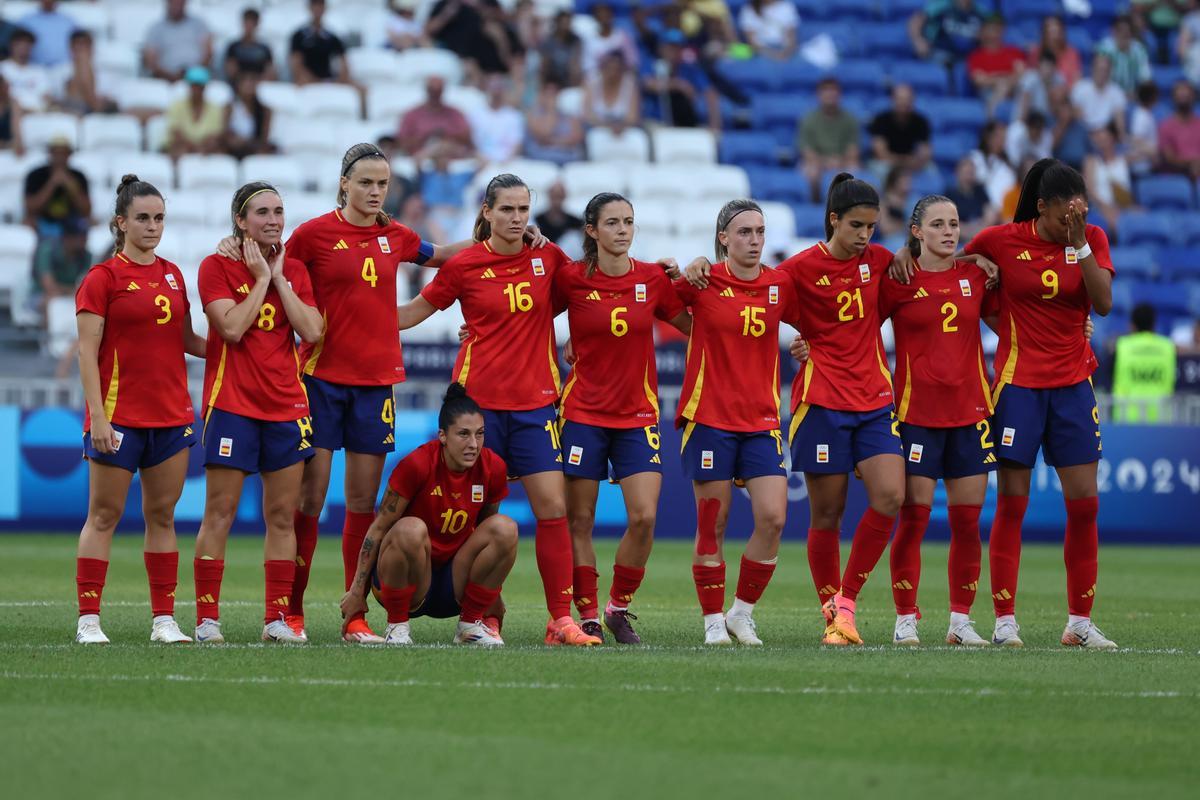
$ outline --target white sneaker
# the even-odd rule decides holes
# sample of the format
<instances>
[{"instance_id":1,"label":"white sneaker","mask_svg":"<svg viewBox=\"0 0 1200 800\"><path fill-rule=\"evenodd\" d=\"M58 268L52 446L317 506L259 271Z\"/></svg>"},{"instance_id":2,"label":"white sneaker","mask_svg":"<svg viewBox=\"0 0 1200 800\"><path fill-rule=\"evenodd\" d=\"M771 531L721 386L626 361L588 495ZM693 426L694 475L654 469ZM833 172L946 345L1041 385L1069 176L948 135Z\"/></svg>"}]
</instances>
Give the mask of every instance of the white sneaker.
<instances>
[{"instance_id":1,"label":"white sneaker","mask_svg":"<svg viewBox=\"0 0 1200 800\"><path fill-rule=\"evenodd\" d=\"M714 614L705 617L705 645L726 646L732 644L726 625L725 617L720 614Z\"/></svg>"},{"instance_id":2,"label":"white sneaker","mask_svg":"<svg viewBox=\"0 0 1200 800\"><path fill-rule=\"evenodd\" d=\"M183 633L173 616L163 616L155 617L152 624L152 630L150 638L150 642L171 643L189 643L193 641Z\"/></svg>"},{"instance_id":3,"label":"white sneaker","mask_svg":"<svg viewBox=\"0 0 1200 800\"><path fill-rule=\"evenodd\" d=\"M452 641L455 644L468 644L483 647L497 647L505 645L503 640L480 621L470 622L459 620L457 624L457 631Z\"/></svg>"},{"instance_id":4,"label":"white sneaker","mask_svg":"<svg viewBox=\"0 0 1200 800\"><path fill-rule=\"evenodd\" d=\"M87 644L107 644L111 641L103 632L99 623L99 615L93 614L89 614L78 617L76 643Z\"/></svg>"},{"instance_id":5,"label":"white sneaker","mask_svg":"<svg viewBox=\"0 0 1200 800\"><path fill-rule=\"evenodd\" d=\"M383 644L388 645L412 645L413 641L410 634L410 627L409 622L388 623L383 640Z\"/></svg>"},{"instance_id":6,"label":"white sneaker","mask_svg":"<svg viewBox=\"0 0 1200 800\"><path fill-rule=\"evenodd\" d=\"M950 624L946 637L946 643L950 645L958 645L972 647L982 647L991 645L987 640L979 636L974 627L973 621L969 620Z\"/></svg>"},{"instance_id":7,"label":"white sneaker","mask_svg":"<svg viewBox=\"0 0 1200 800\"><path fill-rule=\"evenodd\" d=\"M220 621L209 618L203 618L200 624L196 627L194 636L196 643L224 643L225 640L221 631Z\"/></svg>"},{"instance_id":8,"label":"white sneaker","mask_svg":"<svg viewBox=\"0 0 1200 800\"><path fill-rule=\"evenodd\" d=\"M1061 641L1063 645L1093 649L1113 650L1118 649L1118 645L1106 637L1088 618L1084 620L1073 624L1068 624L1063 633Z\"/></svg>"},{"instance_id":9,"label":"white sneaker","mask_svg":"<svg viewBox=\"0 0 1200 800\"><path fill-rule=\"evenodd\" d=\"M728 634L742 645L753 646L762 646L763 642L756 634L756 624L750 615L732 613L725 616L725 626Z\"/></svg>"},{"instance_id":10,"label":"white sneaker","mask_svg":"<svg viewBox=\"0 0 1200 800\"><path fill-rule=\"evenodd\" d=\"M1023 647L1023 642L1019 636L1019 631L1020 627L1012 616L1005 616L1007 617L997 618L992 639L992 643L997 646L1016 647Z\"/></svg>"},{"instance_id":11,"label":"white sneaker","mask_svg":"<svg viewBox=\"0 0 1200 800\"><path fill-rule=\"evenodd\" d=\"M262 641L284 644L305 644L308 640L299 636L281 617L263 626Z\"/></svg>"},{"instance_id":12,"label":"white sneaker","mask_svg":"<svg viewBox=\"0 0 1200 800\"><path fill-rule=\"evenodd\" d=\"M918 635L916 614L906 614L904 615L897 615L894 631L893 643L897 645L915 646L921 644Z\"/></svg>"}]
</instances>

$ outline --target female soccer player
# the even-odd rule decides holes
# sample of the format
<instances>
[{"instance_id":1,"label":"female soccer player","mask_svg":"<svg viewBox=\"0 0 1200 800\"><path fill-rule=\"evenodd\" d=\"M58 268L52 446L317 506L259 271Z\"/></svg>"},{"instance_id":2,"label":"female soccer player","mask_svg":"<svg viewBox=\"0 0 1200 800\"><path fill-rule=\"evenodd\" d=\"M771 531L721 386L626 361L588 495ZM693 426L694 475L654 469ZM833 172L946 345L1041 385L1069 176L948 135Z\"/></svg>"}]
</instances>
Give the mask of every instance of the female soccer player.
<instances>
[{"instance_id":1,"label":"female soccer player","mask_svg":"<svg viewBox=\"0 0 1200 800\"><path fill-rule=\"evenodd\" d=\"M628 255L634 232L633 206L620 194L602 193L591 198L584 211L584 259L559 269L554 276L556 306L567 308L575 362L562 394L560 435L567 489L567 511L574 553L574 598L584 632L604 640L599 618L596 559L592 539L599 482L611 476L621 485L629 524L616 553L610 597L604 611L604 622L619 644L636 644L642 642L631 623L630 602L642 581L651 549L662 479L658 428L659 414L653 328L655 319L667 320L687 334L691 320L660 265L633 260Z\"/></svg>"},{"instance_id":2,"label":"female soccer player","mask_svg":"<svg viewBox=\"0 0 1200 800\"><path fill-rule=\"evenodd\" d=\"M149 580L152 617L151 642L190 642L173 618L178 563L173 511L183 489L187 465L187 448L195 443L193 407L188 392L184 353L203 358L205 342L193 332L183 277L177 267L154 254L163 232L166 206L158 189L132 175L125 175L117 188L114 214L110 224L116 243L113 257L91 268L76 294L80 373L85 395L84 454L89 466L89 508L78 546L76 579L79 608L76 642L109 643L98 621L114 529L121 517L134 472L140 472L145 526L144 560Z\"/></svg>"},{"instance_id":3,"label":"female soccer player","mask_svg":"<svg viewBox=\"0 0 1200 800\"><path fill-rule=\"evenodd\" d=\"M1108 649L1117 647L1091 621L1098 569L1098 503L1097 464L1101 456L1100 419L1090 378L1098 363L1088 343L1077 334L1092 308L1106 316L1112 308L1111 284L1114 271L1104 230L1086 223L1087 195L1084 180L1076 170L1052 158L1035 163L1023 181L1014 222L985 229L968 243L967 252L982 254L1000 265L999 332L993 395L999 459L999 495L988 548L996 621L993 644L1021 647L1015 612L1021 526L1028 502L1032 468L1040 448L1060 479L1066 507L1065 556L1069 618L1061 640L1064 645Z\"/></svg>"},{"instance_id":4,"label":"female soccer player","mask_svg":"<svg viewBox=\"0 0 1200 800\"><path fill-rule=\"evenodd\" d=\"M285 624L296 565L294 516L299 500L303 462L312 457L312 426L305 392L297 369L296 334L306 343L319 341L323 327L306 268L298 260L287 258L281 243L285 211L278 191L268 183L254 182L242 186L234 195L230 211L235 234L243 242L243 258L238 262L216 254L206 257L199 268L199 290L209 322L202 442L205 450L206 508L197 539L194 572L196 595L196 642L223 642L218 608L226 544L247 474L261 472L266 533L264 550L266 589L263 641L302 643L307 639Z\"/></svg>"},{"instance_id":5,"label":"female soccer player","mask_svg":"<svg viewBox=\"0 0 1200 800\"><path fill-rule=\"evenodd\" d=\"M751 613L773 575L786 514L787 482L779 417L779 323L795 320L795 296L787 276L760 263L766 227L760 207L751 200L734 200L722 207L716 222L716 259L703 289L681 280L675 283L680 300L691 309L693 319L676 427L683 427L682 462L686 475L692 479L697 505L698 526L693 564L693 576L704 619L706 645L728 645L731 636L743 645L761 645ZM744 550L734 602L728 613L723 615L725 592L724 536L735 479L749 491L755 527Z\"/></svg>"},{"instance_id":6,"label":"female soccer player","mask_svg":"<svg viewBox=\"0 0 1200 800\"><path fill-rule=\"evenodd\" d=\"M499 503L507 494L506 463L484 445L484 414L459 383L449 387L439 414L438 437L408 454L392 471L378 514L369 529L360 552L354 578L340 605L346 620L365 611L365 593L369 585L389 616L384 643L391 645L411 645L410 616L460 617L453 643L486 646L503 646L499 631L484 624L485 616L498 601L502 585L516 560L518 536L517 523L498 512Z\"/></svg>"},{"instance_id":7,"label":"female soccer player","mask_svg":"<svg viewBox=\"0 0 1200 800\"><path fill-rule=\"evenodd\" d=\"M536 555L550 617L545 643L590 646L601 641L583 632L570 616L572 596L572 555L555 406L560 388L553 320L552 286L556 272L570 260L555 244L531 247L523 241L530 212L530 191L516 175L501 174L489 181L473 235L477 243L452 257L417 297L399 309L400 329L404 331L458 300L470 334L460 350L452 378L465 386L482 408L487 427L487 445L506 462L511 477L520 477L537 520Z\"/></svg>"}]
</instances>

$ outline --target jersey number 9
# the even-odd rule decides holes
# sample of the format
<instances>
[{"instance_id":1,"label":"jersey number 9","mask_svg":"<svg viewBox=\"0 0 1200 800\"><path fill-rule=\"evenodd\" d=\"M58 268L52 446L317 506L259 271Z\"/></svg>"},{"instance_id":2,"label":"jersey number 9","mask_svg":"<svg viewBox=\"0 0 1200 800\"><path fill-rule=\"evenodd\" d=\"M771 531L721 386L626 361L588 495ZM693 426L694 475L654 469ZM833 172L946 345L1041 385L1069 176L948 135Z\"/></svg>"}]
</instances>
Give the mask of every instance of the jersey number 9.
<instances>
[{"instance_id":1,"label":"jersey number 9","mask_svg":"<svg viewBox=\"0 0 1200 800\"><path fill-rule=\"evenodd\" d=\"M1059 292L1059 278L1056 272L1052 269L1047 269L1041 275L1041 282L1049 291L1041 295L1042 298L1047 300L1055 298Z\"/></svg>"}]
</instances>

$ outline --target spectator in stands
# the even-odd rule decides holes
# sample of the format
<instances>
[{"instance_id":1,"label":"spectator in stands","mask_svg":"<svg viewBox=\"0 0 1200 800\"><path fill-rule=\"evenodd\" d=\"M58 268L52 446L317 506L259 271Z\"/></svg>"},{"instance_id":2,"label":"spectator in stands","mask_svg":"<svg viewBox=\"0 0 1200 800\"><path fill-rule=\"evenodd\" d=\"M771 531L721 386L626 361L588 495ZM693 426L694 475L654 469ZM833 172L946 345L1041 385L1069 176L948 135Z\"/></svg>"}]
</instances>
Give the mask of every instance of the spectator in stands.
<instances>
[{"instance_id":1,"label":"spectator in stands","mask_svg":"<svg viewBox=\"0 0 1200 800\"><path fill-rule=\"evenodd\" d=\"M223 150L239 159L249 155L273 153L276 149L270 140L272 117L272 110L261 102L257 94L260 78L258 73L251 71L242 71L236 81L234 97L224 111Z\"/></svg>"},{"instance_id":2,"label":"spectator in stands","mask_svg":"<svg viewBox=\"0 0 1200 800\"><path fill-rule=\"evenodd\" d=\"M1004 123L992 119L984 125L979 134L979 146L970 155L974 164L977 177L984 187L992 204L998 206L1002 205L1006 194L1016 185L1017 181L1013 168L1008 160L1005 149L1007 132Z\"/></svg>"},{"instance_id":3,"label":"spectator in stands","mask_svg":"<svg viewBox=\"0 0 1200 800\"><path fill-rule=\"evenodd\" d=\"M464 158L473 154L471 125L461 111L443 102L445 84L444 79L438 76L430 76L426 81L426 101L406 112L402 117L396 139L399 146L404 153L418 159L429 157L434 147L450 158Z\"/></svg>"},{"instance_id":4,"label":"spectator in stands","mask_svg":"<svg viewBox=\"0 0 1200 800\"><path fill-rule=\"evenodd\" d=\"M480 8L480 0L438 0L430 12L425 29L428 36L439 46L454 52L470 66L472 72L479 72L474 63L475 55L484 44L483 39L484 20Z\"/></svg>"},{"instance_id":5,"label":"spectator in stands","mask_svg":"<svg viewBox=\"0 0 1200 800\"><path fill-rule=\"evenodd\" d=\"M22 109L14 100L11 94L9 85L6 79L0 74L0 150L10 151L18 157L24 154L23 142L21 136L21 123L23 115Z\"/></svg>"},{"instance_id":6,"label":"spectator in stands","mask_svg":"<svg viewBox=\"0 0 1200 800\"><path fill-rule=\"evenodd\" d=\"M1070 165L1078 170L1082 170L1082 164L1089 147L1088 129L1082 121L1079 113L1071 101L1070 93L1064 85L1053 89L1050 95L1050 104L1052 111L1054 125L1053 129L1054 157Z\"/></svg>"},{"instance_id":7,"label":"spectator in stands","mask_svg":"<svg viewBox=\"0 0 1200 800\"><path fill-rule=\"evenodd\" d=\"M912 205L912 174L904 167L897 166L890 169L884 181L880 201L879 234L889 244L900 246L897 242L906 242Z\"/></svg>"},{"instance_id":8,"label":"spectator in stands","mask_svg":"<svg viewBox=\"0 0 1200 800\"><path fill-rule=\"evenodd\" d=\"M1049 57L1052 61L1056 72L1068 86L1072 86L1083 74L1082 62L1079 51L1067 42L1065 25L1059 16L1045 16L1042 21L1040 40L1030 48L1028 55L1028 66L1033 67L1038 65L1042 58Z\"/></svg>"},{"instance_id":9,"label":"spectator in stands","mask_svg":"<svg viewBox=\"0 0 1200 800\"><path fill-rule=\"evenodd\" d=\"M506 77L494 75L487 78L485 86L487 105L471 114L472 139L476 153L486 162L500 163L508 161L519 153L525 137L525 117L510 101L511 86Z\"/></svg>"},{"instance_id":10,"label":"spectator in stands","mask_svg":"<svg viewBox=\"0 0 1200 800\"><path fill-rule=\"evenodd\" d=\"M60 93L56 100L57 104L66 110L82 115L90 113L111 113L117 111L117 103L113 98L116 93L115 88L105 74L97 74L94 63L94 44L92 35L86 30L78 29L70 36L70 48L71 60L63 67Z\"/></svg>"},{"instance_id":11,"label":"spectator in stands","mask_svg":"<svg viewBox=\"0 0 1200 800\"><path fill-rule=\"evenodd\" d=\"M525 155L529 158L550 161L560 165L575 161L585 160L583 127L579 117L566 114L559 109L559 87L552 83L543 83L535 103L527 114L527 132L524 148Z\"/></svg>"},{"instance_id":12,"label":"spectator in stands","mask_svg":"<svg viewBox=\"0 0 1200 800\"><path fill-rule=\"evenodd\" d=\"M425 33L424 25L416 19L416 12L422 0L390 0L389 5L390 14L387 25L387 33L388 47L400 51L415 47L423 47L430 46L431 42Z\"/></svg>"},{"instance_id":13,"label":"spectator in stands","mask_svg":"<svg viewBox=\"0 0 1200 800\"><path fill-rule=\"evenodd\" d=\"M222 139L225 128L225 113L221 106L206 99L206 87L210 79L209 71L203 66L194 66L185 71L184 80L187 85L187 94L169 106L165 115L167 121L165 148L173 159L185 154L212 154L221 152Z\"/></svg>"},{"instance_id":14,"label":"spectator in stands","mask_svg":"<svg viewBox=\"0 0 1200 800\"><path fill-rule=\"evenodd\" d=\"M598 69L588 71L584 86L583 107L584 119L588 127L606 127L618 136L628 128L637 127L641 120L641 96L637 77L627 64L622 49L615 48L603 54Z\"/></svg>"},{"instance_id":15,"label":"spectator in stands","mask_svg":"<svg viewBox=\"0 0 1200 800\"><path fill-rule=\"evenodd\" d=\"M428 207L424 198L420 192L412 192L405 197L401 204L397 217L398 221L413 231L425 241L450 241L450 236L440 224L430 216ZM418 285L412 294L420 290Z\"/></svg>"},{"instance_id":16,"label":"spectator in stands","mask_svg":"<svg viewBox=\"0 0 1200 800\"><path fill-rule=\"evenodd\" d=\"M1157 43L1155 59L1158 63L1169 63L1170 55L1169 38L1180 28L1182 15L1191 4L1191 0L1132 0L1129 4L1129 12L1133 22L1134 33L1139 39L1146 40L1146 33L1152 33Z\"/></svg>"},{"instance_id":17,"label":"spectator in stands","mask_svg":"<svg viewBox=\"0 0 1200 800\"><path fill-rule=\"evenodd\" d=\"M798 126L796 149L801 156L800 167L810 186L812 198L821 198L825 192L821 184L822 176L829 171L850 171L857 169L860 157L859 146L860 121L841 105L841 88L836 78L826 77L819 82L816 89L818 107L803 117Z\"/></svg>"},{"instance_id":18,"label":"spectator in stands","mask_svg":"<svg viewBox=\"0 0 1200 800\"><path fill-rule=\"evenodd\" d=\"M1035 68L1025 70L1018 82L1014 107L1014 119L1024 119L1030 112L1035 111L1048 118L1054 115L1050 103L1050 95L1056 87L1069 87L1069 83L1063 77L1057 69L1053 54L1043 52L1039 57Z\"/></svg>"},{"instance_id":19,"label":"spectator in stands","mask_svg":"<svg viewBox=\"0 0 1200 800\"><path fill-rule=\"evenodd\" d=\"M1123 15L1116 18L1113 23L1111 33L1097 47L1096 53L1107 55L1112 61L1112 81L1127 94L1132 94L1138 84L1151 79L1152 73L1148 52L1144 44L1135 38L1131 18Z\"/></svg>"},{"instance_id":20,"label":"spectator in stands","mask_svg":"<svg viewBox=\"0 0 1200 800\"><path fill-rule=\"evenodd\" d=\"M76 30L77 26L73 18L58 11L58 0L40 0L38 11L28 14L18 21L19 26L33 33L36 38L36 42L31 59L33 63L47 67L56 67L69 61L69 36Z\"/></svg>"},{"instance_id":21,"label":"spectator in stands","mask_svg":"<svg viewBox=\"0 0 1200 800\"><path fill-rule=\"evenodd\" d=\"M554 18L551 30L540 47L541 67L541 80L561 86L578 86L582 79L582 42L572 29L573 11L563 9Z\"/></svg>"},{"instance_id":22,"label":"spectator in stands","mask_svg":"<svg viewBox=\"0 0 1200 800\"><path fill-rule=\"evenodd\" d=\"M90 225L86 218L74 217L65 220L61 237L47 237L39 241L33 260L34 294L43 313L48 302L56 297L73 296L79 281L94 263L87 249L87 242Z\"/></svg>"},{"instance_id":23,"label":"spectator in stands","mask_svg":"<svg viewBox=\"0 0 1200 800\"><path fill-rule=\"evenodd\" d=\"M963 241L967 241L982 229L1000 223L999 207L991 203L986 191L977 179L973 158L965 156L957 162L955 173L955 181L945 192L946 196L954 202L958 209Z\"/></svg>"},{"instance_id":24,"label":"spectator in stands","mask_svg":"<svg viewBox=\"0 0 1200 800\"><path fill-rule=\"evenodd\" d=\"M1111 233L1117 231L1120 212L1134 206L1134 200L1131 171L1124 155L1118 151L1115 130L1111 126L1091 132L1092 153L1084 159L1084 174L1092 207L1099 210L1106 223L1106 229Z\"/></svg>"},{"instance_id":25,"label":"spectator in stands","mask_svg":"<svg viewBox=\"0 0 1200 800\"><path fill-rule=\"evenodd\" d=\"M1111 80L1111 57L1102 53L1098 53L1093 57L1091 76L1077 82L1071 90L1070 99L1083 123L1090 132L1116 122L1119 140L1124 140L1124 114L1127 103L1124 91Z\"/></svg>"},{"instance_id":26,"label":"spectator in stands","mask_svg":"<svg viewBox=\"0 0 1200 800\"><path fill-rule=\"evenodd\" d=\"M891 90L892 107L874 116L867 129L872 141L872 170L878 175L885 175L892 166L903 166L915 173L920 171L929 163L931 155L931 129L928 119L915 109L912 86L898 82Z\"/></svg>"},{"instance_id":27,"label":"spectator in stands","mask_svg":"<svg viewBox=\"0 0 1200 800\"><path fill-rule=\"evenodd\" d=\"M464 194L473 177L473 169L454 169L453 162L455 147L445 139L427 147L428 158L419 160L417 183L421 194L429 208L429 213L445 230L456 231L463 216ZM456 236L452 232L451 239Z\"/></svg>"},{"instance_id":28,"label":"spectator in stands","mask_svg":"<svg viewBox=\"0 0 1200 800\"><path fill-rule=\"evenodd\" d=\"M9 58L9 45L12 37L18 28L16 25L6 19L0 18L0 61Z\"/></svg>"},{"instance_id":29,"label":"spectator in stands","mask_svg":"<svg viewBox=\"0 0 1200 800\"><path fill-rule=\"evenodd\" d=\"M709 128L716 132L720 131L720 111L717 94L702 67L694 60L686 60L684 46L687 40L683 32L677 29L670 29L658 36L658 59L644 63L642 70L642 86L644 94L650 98L659 118L669 125L680 127L696 127L701 123L696 104L702 100L706 108Z\"/></svg>"},{"instance_id":30,"label":"spectator in stands","mask_svg":"<svg viewBox=\"0 0 1200 800\"><path fill-rule=\"evenodd\" d=\"M72 148L71 141L62 135L51 139L48 145L48 163L32 170L25 177L24 190L25 222L36 230L40 238L60 238L70 220L89 220L91 216L91 204L88 182L83 173L69 165Z\"/></svg>"},{"instance_id":31,"label":"spectator in stands","mask_svg":"<svg viewBox=\"0 0 1200 800\"><path fill-rule=\"evenodd\" d=\"M213 54L213 40L207 25L197 17L189 16L186 12L186 0L166 0L166 16L148 29L143 49L143 58L145 69L153 77L170 81L180 80L187 69L193 66L206 66L211 62Z\"/></svg>"},{"instance_id":32,"label":"spectator in stands","mask_svg":"<svg viewBox=\"0 0 1200 800\"><path fill-rule=\"evenodd\" d=\"M639 59L638 48L631 34L626 29L614 26L614 10L608 2L600 2L592 6L591 13L597 25L596 33L583 42L583 65L584 74L590 75L599 68L603 57L610 52L617 51L622 54L625 65L632 69L637 67Z\"/></svg>"},{"instance_id":33,"label":"spectator in stands","mask_svg":"<svg viewBox=\"0 0 1200 800\"><path fill-rule=\"evenodd\" d=\"M1192 0L1191 9L1182 20L1180 26L1180 33L1177 43L1178 55L1186 77L1195 85L1200 85L1200 4Z\"/></svg>"},{"instance_id":34,"label":"spectator in stands","mask_svg":"<svg viewBox=\"0 0 1200 800\"><path fill-rule=\"evenodd\" d=\"M1196 319L1189 324L1177 324L1174 329L1173 339L1180 354L1195 355L1200 355L1200 319Z\"/></svg>"},{"instance_id":35,"label":"spectator in stands","mask_svg":"<svg viewBox=\"0 0 1200 800\"><path fill-rule=\"evenodd\" d=\"M510 19L506 10L497 0L479 0L483 23L481 46L475 51L474 58L483 76L508 74L516 81L523 81L524 47L516 27Z\"/></svg>"},{"instance_id":36,"label":"spectator in stands","mask_svg":"<svg viewBox=\"0 0 1200 800\"><path fill-rule=\"evenodd\" d=\"M48 68L31 63L30 58L35 41L34 35L30 32L19 28L11 37L9 58L0 63L0 73L8 82L12 98L27 112L40 112L48 106L52 87L52 81Z\"/></svg>"},{"instance_id":37,"label":"spectator in stands","mask_svg":"<svg viewBox=\"0 0 1200 800\"><path fill-rule=\"evenodd\" d=\"M1010 124L1007 129L1005 151L1009 164L1018 164L1028 158L1035 160L1050 157L1053 151L1053 136L1045 115L1038 111L1030 111L1025 117Z\"/></svg>"},{"instance_id":38,"label":"spectator in stands","mask_svg":"<svg viewBox=\"0 0 1200 800\"><path fill-rule=\"evenodd\" d=\"M323 82L352 84L345 57L346 48L340 37L324 27L323 20L326 9L325 0L309 0L310 20L308 24L296 30L291 37L289 53L289 64L293 81L299 85Z\"/></svg>"},{"instance_id":39,"label":"spectator in stands","mask_svg":"<svg viewBox=\"0 0 1200 800\"><path fill-rule=\"evenodd\" d=\"M1135 94L1136 104L1130 115L1126 152L1130 167L1135 175L1142 175L1153 170L1158 160L1158 124L1154 114L1154 108L1158 101L1158 87L1152 82L1145 82L1137 87Z\"/></svg>"},{"instance_id":40,"label":"spectator in stands","mask_svg":"<svg viewBox=\"0 0 1200 800\"><path fill-rule=\"evenodd\" d=\"M241 75L248 72L257 74L268 80L276 80L277 72L271 48L257 37L260 23L260 15L257 9L247 8L242 15L242 34L240 38L230 43L225 53L223 67L226 80L232 85L236 84Z\"/></svg>"},{"instance_id":41,"label":"spectator in stands","mask_svg":"<svg viewBox=\"0 0 1200 800\"><path fill-rule=\"evenodd\" d=\"M536 222L542 233L551 241L557 243L567 234L581 232L583 225L582 219L572 214L566 210L564 205L567 195L564 185L560 182L556 182L549 187L547 195L548 207L537 215Z\"/></svg>"},{"instance_id":42,"label":"spectator in stands","mask_svg":"<svg viewBox=\"0 0 1200 800\"><path fill-rule=\"evenodd\" d=\"M1172 86L1172 99L1173 113L1160 124L1158 134L1160 151L1164 167L1170 171L1181 172L1194 179L1200 178L1200 118L1195 114L1196 90L1185 80L1179 80Z\"/></svg>"},{"instance_id":43,"label":"spectator in stands","mask_svg":"<svg viewBox=\"0 0 1200 800\"><path fill-rule=\"evenodd\" d=\"M968 76L976 92L986 100L989 116L999 104L1012 96L1025 67L1025 54L1018 48L1004 42L1005 24L1000 16L991 16L984 24L980 32L979 46L972 51L966 61Z\"/></svg>"},{"instance_id":44,"label":"spectator in stands","mask_svg":"<svg viewBox=\"0 0 1200 800\"><path fill-rule=\"evenodd\" d=\"M972 0L928 0L924 9L913 15L908 24L908 33L915 52L922 59L931 58L949 67L964 59L976 46L984 20L984 15Z\"/></svg>"},{"instance_id":45,"label":"spectator in stands","mask_svg":"<svg viewBox=\"0 0 1200 800\"><path fill-rule=\"evenodd\" d=\"M1156 423L1170 421L1168 401L1175 393L1177 351L1173 340L1157 333L1155 308L1151 304L1139 303L1131 312L1131 333L1119 337L1116 342L1113 370L1113 398L1118 401L1114 410L1114 421L1125 422Z\"/></svg>"},{"instance_id":46,"label":"spectator in stands","mask_svg":"<svg viewBox=\"0 0 1200 800\"><path fill-rule=\"evenodd\" d=\"M738 23L747 43L760 55L780 60L790 59L796 50L799 19L794 3L789 0L751 0L739 12Z\"/></svg>"}]
</instances>

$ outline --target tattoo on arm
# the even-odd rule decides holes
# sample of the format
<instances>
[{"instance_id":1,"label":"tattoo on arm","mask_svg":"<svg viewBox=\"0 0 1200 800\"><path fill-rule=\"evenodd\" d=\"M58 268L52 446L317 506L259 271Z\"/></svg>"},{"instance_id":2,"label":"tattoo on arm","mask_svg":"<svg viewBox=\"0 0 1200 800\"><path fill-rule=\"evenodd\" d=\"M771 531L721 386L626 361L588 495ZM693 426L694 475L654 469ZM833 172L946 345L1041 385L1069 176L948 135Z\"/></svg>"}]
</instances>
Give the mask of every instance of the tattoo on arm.
<instances>
[{"instance_id":1,"label":"tattoo on arm","mask_svg":"<svg viewBox=\"0 0 1200 800\"><path fill-rule=\"evenodd\" d=\"M364 539L361 550L361 555L364 557L368 556L371 552L374 545L373 541L369 536Z\"/></svg>"}]
</instances>

